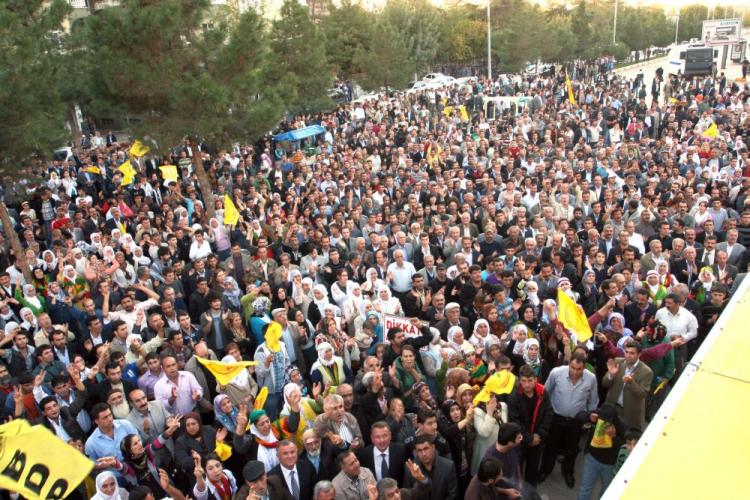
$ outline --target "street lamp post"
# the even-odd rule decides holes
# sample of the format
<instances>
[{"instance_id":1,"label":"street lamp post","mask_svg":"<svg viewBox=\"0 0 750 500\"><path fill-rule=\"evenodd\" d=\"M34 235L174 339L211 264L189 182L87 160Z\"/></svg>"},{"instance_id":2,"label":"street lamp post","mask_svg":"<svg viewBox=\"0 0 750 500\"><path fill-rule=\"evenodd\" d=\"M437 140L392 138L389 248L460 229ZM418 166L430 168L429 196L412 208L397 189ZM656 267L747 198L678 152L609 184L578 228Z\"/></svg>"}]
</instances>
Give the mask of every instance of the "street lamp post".
<instances>
[{"instance_id":1,"label":"street lamp post","mask_svg":"<svg viewBox=\"0 0 750 500\"><path fill-rule=\"evenodd\" d=\"M616 43L617 17L618 7L618 0L615 0L614 14L613 27L613 33L612 44L615 45Z\"/></svg>"},{"instance_id":2,"label":"street lamp post","mask_svg":"<svg viewBox=\"0 0 750 500\"><path fill-rule=\"evenodd\" d=\"M491 0L487 0L487 66L488 78L491 83L492 79L491 56L491 27L490 10L490 6Z\"/></svg>"},{"instance_id":3,"label":"street lamp post","mask_svg":"<svg viewBox=\"0 0 750 500\"><path fill-rule=\"evenodd\" d=\"M679 18L680 20L680 9L678 6L677 10L677 14L675 30L675 38L674 43L677 44L678 42Z\"/></svg>"}]
</instances>

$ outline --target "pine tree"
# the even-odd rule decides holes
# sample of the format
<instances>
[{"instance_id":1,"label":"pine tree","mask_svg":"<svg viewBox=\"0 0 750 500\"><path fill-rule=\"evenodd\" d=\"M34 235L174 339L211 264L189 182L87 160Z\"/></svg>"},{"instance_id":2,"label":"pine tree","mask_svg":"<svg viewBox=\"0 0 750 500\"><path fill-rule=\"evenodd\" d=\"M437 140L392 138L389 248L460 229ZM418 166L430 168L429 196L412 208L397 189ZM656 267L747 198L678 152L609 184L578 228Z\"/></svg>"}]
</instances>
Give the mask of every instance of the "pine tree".
<instances>
[{"instance_id":1,"label":"pine tree","mask_svg":"<svg viewBox=\"0 0 750 500\"><path fill-rule=\"evenodd\" d=\"M280 81L286 81L294 88L294 94L290 101L286 103L287 110L292 112L301 111L315 111L326 110L333 106L327 92L333 81L333 71L327 60L324 36L311 19L307 7L302 5L296 0L285 0L280 11L280 17L273 22L271 32L271 46L275 60L274 73Z\"/></svg>"},{"instance_id":2,"label":"pine tree","mask_svg":"<svg viewBox=\"0 0 750 500\"><path fill-rule=\"evenodd\" d=\"M25 194L20 189L23 183L18 184L8 179L28 176L34 174L29 167L39 158L64 145L70 134L66 127L67 107L62 94L61 80L65 78L65 59L60 51L59 41L53 35L61 32L62 23L70 7L62 0L47 1L41 0L0 0L0 114L2 121L0 128L0 167L4 176L0 204L0 216L5 236L9 241L16 259L16 265L22 270L27 281L31 282L31 274L20 242L7 209L6 202L10 202L15 189L21 197Z\"/></svg>"},{"instance_id":3,"label":"pine tree","mask_svg":"<svg viewBox=\"0 0 750 500\"><path fill-rule=\"evenodd\" d=\"M289 93L284 81L274 81L270 69L274 66L262 20L253 10L245 12L237 22L232 24L222 21L214 28L205 27L209 0L123 0L120 7L106 9L96 16L89 17L81 34L83 67L77 73L83 75L81 86L90 112L107 116L136 117L140 120L128 122L129 131L136 137L149 139L163 149L177 145L187 138L192 146L194 164L207 214L214 217L214 198L211 180L207 174L197 145L203 141L215 147L230 146L233 142L253 140L274 126L281 117L284 97Z\"/></svg>"}]
</instances>

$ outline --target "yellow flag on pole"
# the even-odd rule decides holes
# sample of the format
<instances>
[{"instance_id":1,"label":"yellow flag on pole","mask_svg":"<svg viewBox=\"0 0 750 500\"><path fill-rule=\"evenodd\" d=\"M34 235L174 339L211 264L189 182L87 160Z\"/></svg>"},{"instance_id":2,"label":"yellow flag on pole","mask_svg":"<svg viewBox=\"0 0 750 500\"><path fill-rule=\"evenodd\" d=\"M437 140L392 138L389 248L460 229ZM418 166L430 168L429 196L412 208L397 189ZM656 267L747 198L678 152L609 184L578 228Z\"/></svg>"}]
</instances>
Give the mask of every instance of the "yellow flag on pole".
<instances>
[{"instance_id":1,"label":"yellow flag on pole","mask_svg":"<svg viewBox=\"0 0 750 500\"><path fill-rule=\"evenodd\" d=\"M146 155L150 150L150 148L142 143L142 142L136 139L131 146L129 150L129 154L136 157L141 157Z\"/></svg>"},{"instance_id":2,"label":"yellow flag on pole","mask_svg":"<svg viewBox=\"0 0 750 500\"><path fill-rule=\"evenodd\" d=\"M196 359L212 373L220 385L227 385L240 373L249 366L255 366L257 362L251 361L227 362L213 361L196 356Z\"/></svg>"},{"instance_id":3,"label":"yellow flag on pole","mask_svg":"<svg viewBox=\"0 0 750 500\"><path fill-rule=\"evenodd\" d=\"M15 420L0 427L0 440L2 440L2 453L0 453L0 488L19 493L29 499L60 499L68 497L77 486L81 483L94 467L94 462L59 438L43 425L30 426L25 420Z\"/></svg>"},{"instance_id":4,"label":"yellow flag on pole","mask_svg":"<svg viewBox=\"0 0 750 500\"><path fill-rule=\"evenodd\" d=\"M275 352L280 352L280 340L282 336L282 329L280 324L274 321L272 321L267 328L264 336L266 345L270 351Z\"/></svg>"},{"instance_id":5,"label":"yellow flag on pole","mask_svg":"<svg viewBox=\"0 0 750 500\"><path fill-rule=\"evenodd\" d=\"M562 290L558 289L558 319L567 329L576 334L576 338L578 342L585 342L592 336L592 332L586 316L582 308L576 303Z\"/></svg>"},{"instance_id":6,"label":"yellow flag on pole","mask_svg":"<svg viewBox=\"0 0 750 500\"><path fill-rule=\"evenodd\" d=\"M716 124L717 123L713 123L704 131L704 135L711 138L714 138L718 136L718 128Z\"/></svg>"},{"instance_id":7,"label":"yellow flag on pole","mask_svg":"<svg viewBox=\"0 0 750 500\"><path fill-rule=\"evenodd\" d=\"M224 225L236 225L240 218L240 213L231 199L228 195L225 195L224 200Z\"/></svg>"},{"instance_id":8,"label":"yellow flag on pole","mask_svg":"<svg viewBox=\"0 0 750 500\"><path fill-rule=\"evenodd\" d=\"M175 183L178 179L178 175L177 168L175 165L166 165L158 167L162 174L163 180L167 183L174 181Z\"/></svg>"},{"instance_id":9,"label":"yellow flag on pole","mask_svg":"<svg viewBox=\"0 0 750 500\"><path fill-rule=\"evenodd\" d=\"M123 178L121 182L121 186L126 186L132 183L137 173L138 172L134 169L129 160L127 160L117 168L123 174Z\"/></svg>"},{"instance_id":10,"label":"yellow flag on pole","mask_svg":"<svg viewBox=\"0 0 750 500\"><path fill-rule=\"evenodd\" d=\"M566 83L568 95L568 99L571 104L576 105L576 101L575 99L571 81L569 75L566 75Z\"/></svg>"}]
</instances>

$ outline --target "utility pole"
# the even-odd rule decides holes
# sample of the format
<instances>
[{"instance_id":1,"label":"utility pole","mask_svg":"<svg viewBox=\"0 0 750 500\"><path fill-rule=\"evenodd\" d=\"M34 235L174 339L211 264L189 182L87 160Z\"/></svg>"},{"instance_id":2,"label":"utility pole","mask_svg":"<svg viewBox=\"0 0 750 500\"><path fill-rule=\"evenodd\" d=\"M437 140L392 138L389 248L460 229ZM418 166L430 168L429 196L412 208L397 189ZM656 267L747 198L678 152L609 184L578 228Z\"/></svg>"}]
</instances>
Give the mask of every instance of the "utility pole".
<instances>
[{"instance_id":1,"label":"utility pole","mask_svg":"<svg viewBox=\"0 0 750 500\"><path fill-rule=\"evenodd\" d=\"M675 30L675 38L674 43L677 44L678 42L679 18L680 20L680 10L679 5L677 9L677 14Z\"/></svg>"},{"instance_id":2,"label":"utility pole","mask_svg":"<svg viewBox=\"0 0 750 500\"><path fill-rule=\"evenodd\" d=\"M613 32L612 43L614 46L616 43L616 38L617 22L618 4L618 0L615 0L613 28Z\"/></svg>"},{"instance_id":3,"label":"utility pole","mask_svg":"<svg viewBox=\"0 0 750 500\"><path fill-rule=\"evenodd\" d=\"M487 0L487 72L489 81L492 82L491 54L491 25L490 8L491 0Z\"/></svg>"}]
</instances>

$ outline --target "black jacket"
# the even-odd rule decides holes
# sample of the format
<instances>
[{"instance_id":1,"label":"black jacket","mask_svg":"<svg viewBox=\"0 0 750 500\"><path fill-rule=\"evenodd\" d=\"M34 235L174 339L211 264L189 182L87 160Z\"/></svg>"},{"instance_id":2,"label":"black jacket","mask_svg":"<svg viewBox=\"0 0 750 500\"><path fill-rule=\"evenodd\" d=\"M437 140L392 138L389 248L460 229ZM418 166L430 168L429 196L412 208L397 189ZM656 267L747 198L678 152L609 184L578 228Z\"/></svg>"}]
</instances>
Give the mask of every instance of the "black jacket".
<instances>
[{"instance_id":1,"label":"black jacket","mask_svg":"<svg viewBox=\"0 0 750 500\"><path fill-rule=\"evenodd\" d=\"M455 468L452 461L437 455L431 471L427 471L421 463L417 462L426 477L432 481L432 488L429 498L432 500L456 500L458 496L457 487L457 478ZM406 488L410 488L415 486L416 482L408 470L405 473L404 483Z\"/></svg>"},{"instance_id":2,"label":"black jacket","mask_svg":"<svg viewBox=\"0 0 750 500\"><path fill-rule=\"evenodd\" d=\"M312 500L313 489L317 481L317 473L311 463L306 459L298 459L296 466L296 474L299 487L299 495L298 500ZM279 477L284 488L291 493L284 477L280 464L269 470L269 475Z\"/></svg>"},{"instance_id":3,"label":"black jacket","mask_svg":"<svg viewBox=\"0 0 750 500\"><path fill-rule=\"evenodd\" d=\"M551 404L544 388L540 383L537 383L533 396L530 398L523 393L523 389L519 386L510 397L508 403L508 415L509 421L517 423L523 428L523 442L528 445L532 442L533 434L538 434L543 440L548 436L551 426L553 418L553 410Z\"/></svg>"},{"instance_id":4,"label":"black jacket","mask_svg":"<svg viewBox=\"0 0 750 500\"><path fill-rule=\"evenodd\" d=\"M388 468L387 477L391 478L397 481L400 487L403 486L405 465L407 459L406 452L406 448L403 444L396 442L391 442L388 449ZM375 460L374 453L374 446L370 445L361 449L358 454L358 459L361 465L369 469L377 478L381 463L381 459Z\"/></svg>"}]
</instances>

